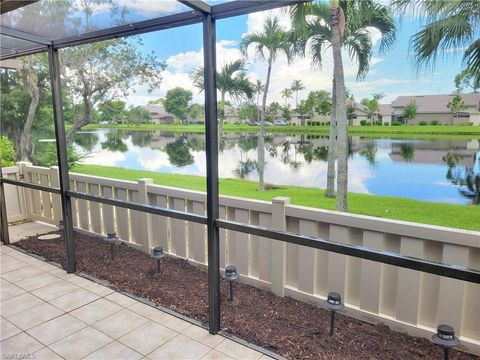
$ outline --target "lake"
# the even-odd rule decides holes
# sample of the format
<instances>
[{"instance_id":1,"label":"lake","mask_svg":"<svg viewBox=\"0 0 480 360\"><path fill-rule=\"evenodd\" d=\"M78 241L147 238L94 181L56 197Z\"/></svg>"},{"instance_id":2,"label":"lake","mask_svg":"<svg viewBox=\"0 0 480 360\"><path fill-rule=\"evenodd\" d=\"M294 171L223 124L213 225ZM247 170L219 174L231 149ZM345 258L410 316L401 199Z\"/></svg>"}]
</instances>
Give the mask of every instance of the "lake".
<instances>
[{"instance_id":1,"label":"lake","mask_svg":"<svg viewBox=\"0 0 480 360\"><path fill-rule=\"evenodd\" d=\"M353 192L401 197L429 201L456 204L471 204L478 195L480 179L480 144L478 139L399 139L358 137L349 137L349 190ZM126 131L114 129L77 132L74 141L76 150L84 154L83 163L162 172L206 176L205 144L204 134L194 133L174 133L155 131ZM312 135L275 135L265 136L265 164L264 171L265 183L325 188L327 175L328 136ZM257 159L258 141L256 134L236 133L226 133L221 137L219 159L219 174L221 178L239 178L258 181L258 164Z\"/></svg>"}]
</instances>

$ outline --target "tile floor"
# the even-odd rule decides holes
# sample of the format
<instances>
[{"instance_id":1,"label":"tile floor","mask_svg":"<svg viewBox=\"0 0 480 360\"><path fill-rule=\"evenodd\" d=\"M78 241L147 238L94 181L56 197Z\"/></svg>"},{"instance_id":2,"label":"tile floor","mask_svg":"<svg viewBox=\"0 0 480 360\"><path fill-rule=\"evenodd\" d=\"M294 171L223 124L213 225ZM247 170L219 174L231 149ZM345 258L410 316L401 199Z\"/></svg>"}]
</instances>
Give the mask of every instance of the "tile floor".
<instances>
[{"instance_id":1,"label":"tile floor","mask_svg":"<svg viewBox=\"0 0 480 360\"><path fill-rule=\"evenodd\" d=\"M267 356L219 335L213 336L204 329L83 278L67 273L54 266L6 246L0 246L1 261L0 266L0 312L1 318L0 345L1 359L16 358L41 360L46 359L65 359L69 360L84 359L118 360L127 359L267 359Z\"/></svg>"}]
</instances>

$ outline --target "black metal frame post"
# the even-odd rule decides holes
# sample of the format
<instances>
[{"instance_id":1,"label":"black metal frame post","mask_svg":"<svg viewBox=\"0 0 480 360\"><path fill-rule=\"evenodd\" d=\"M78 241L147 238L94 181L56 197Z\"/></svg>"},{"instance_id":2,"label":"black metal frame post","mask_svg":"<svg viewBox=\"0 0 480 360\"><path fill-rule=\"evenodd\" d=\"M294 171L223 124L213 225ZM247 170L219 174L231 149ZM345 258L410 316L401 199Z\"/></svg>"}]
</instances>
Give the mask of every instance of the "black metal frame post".
<instances>
[{"instance_id":1,"label":"black metal frame post","mask_svg":"<svg viewBox=\"0 0 480 360\"><path fill-rule=\"evenodd\" d=\"M210 333L215 334L220 330L220 262L219 229L215 221L219 218L219 197L218 174L218 138L216 80L216 45L215 22L211 14L204 14L203 23L204 60L205 98L206 153L207 175L206 181L207 185L207 223L208 245L208 287L209 309L209 329Z\"/></svg>"},{"instance_id":2,"label":"black metal frame post","mask_svg":"<svg viewBox=\"0 0 480 360\"><path fill-rule=\"evenodd\" d=\"M9 234L8 227L8 222L6 206L6 199L4 190L3 175L3 168L4 167L0 166L0 227L1 225L0 233L0 237L3 244L8 245L10 244ZM1 137L1 131L0 134Z\"/></svg>"},{"instance_id":3,"label":"black metal frame post","mask_svg":"<svg viewBox=\"0 0 480 360\"><path fill-rule=\"evenodd\" d=\"M63 106L63 102L61 92L60 63L59 64L58 50L53 48L52 44L48 48L48 57L52 97L53 112L54 116L55 132L59 174L60 194L62 207L63 223L64 225L63 230L66 247L67 261L67 272L71 273L76 271L75 250L73 227L73 216L71 202L71 198L68 192L70 189L70 183L68 171L67 148L67 144L65 132Z\"/></svg>"}]
</instances>

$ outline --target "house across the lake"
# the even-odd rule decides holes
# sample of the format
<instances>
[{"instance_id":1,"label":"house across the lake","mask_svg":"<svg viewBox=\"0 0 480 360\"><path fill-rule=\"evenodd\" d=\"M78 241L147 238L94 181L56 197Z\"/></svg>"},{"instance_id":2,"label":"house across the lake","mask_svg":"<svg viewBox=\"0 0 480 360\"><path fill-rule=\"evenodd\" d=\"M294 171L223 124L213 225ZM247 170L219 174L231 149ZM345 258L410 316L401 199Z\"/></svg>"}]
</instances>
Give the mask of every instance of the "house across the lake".
<instances>
[{"instance_id":1,"label":"house across the lake","mask_svg":"<svg viewBox=\"0 0 480 360\"><path fill-rule=\"evenodd\" d=\"M147 106L143 106L145 110L147 110L149 113L151 120L150 120L152 124L170 124L174 122L174 117L175 116L167 112L166 111L162 105L145 105Z\"/></svg>"},{"instance_id":2,"label":"house across the lake","mask_svg":"<svg viewBox=\"0 0 480 360\"><path fill-rule=\"evenodd\" d=\"M480 93L459 94L465 106L457 112L453 113L447 106L457 94L444 94L432 95L410 96L400 96L390 104L380 104L379 117L383 122L398 121L404 123L404 118L403 113L405 106L414 101L417 106L417 112L416 117L407 124L417 125L422 121L429 123L435 120L441 125L467 125L471 123L474 125L480 125Z\"/></svg>"}]
</instances>

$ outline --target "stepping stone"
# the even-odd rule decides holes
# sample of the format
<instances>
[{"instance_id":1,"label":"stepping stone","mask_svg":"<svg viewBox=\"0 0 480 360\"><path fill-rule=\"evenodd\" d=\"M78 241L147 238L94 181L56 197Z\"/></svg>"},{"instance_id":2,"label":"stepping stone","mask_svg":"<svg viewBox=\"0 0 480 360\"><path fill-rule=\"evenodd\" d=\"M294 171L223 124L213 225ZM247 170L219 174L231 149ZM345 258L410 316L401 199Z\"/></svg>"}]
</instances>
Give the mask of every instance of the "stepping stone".
<instances>
[{"instance_id":1,"label":"stepping stone","mask_svg":"<svg viewBox=\"0 0 480 360\"><path fill-rule=\"evenodd\" d=\"M57 239L61 237L59 234L45 234L47 235L42 235L37 238L40 240L50 240Z\"/></svg>"}]
</instances>

